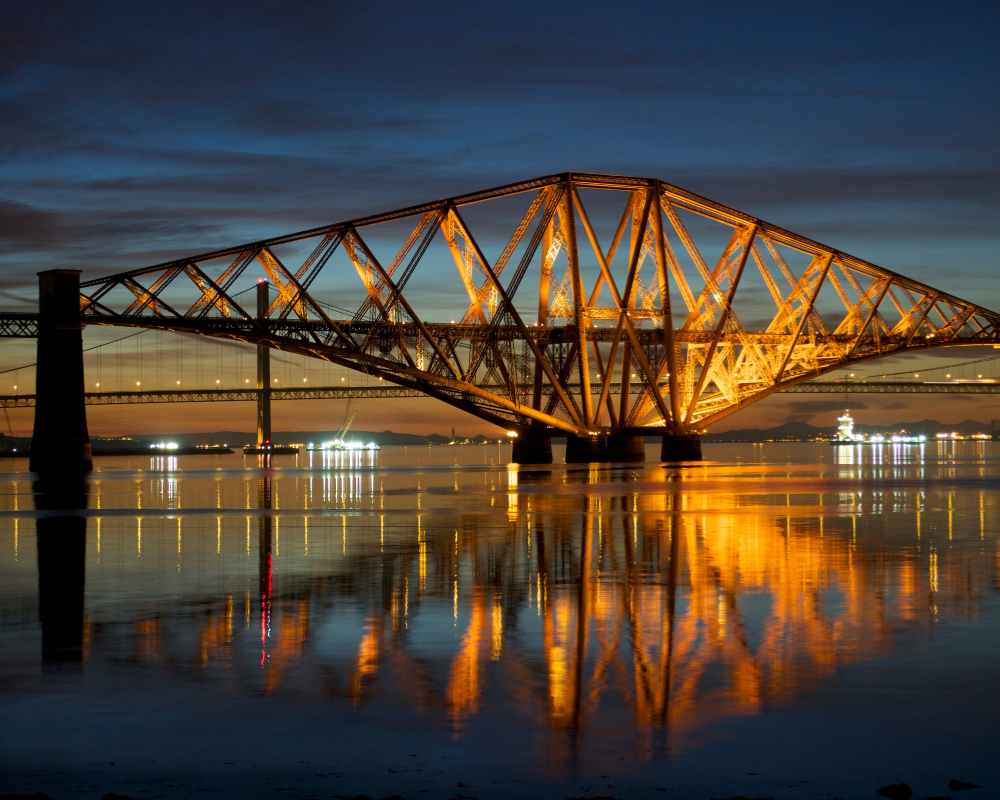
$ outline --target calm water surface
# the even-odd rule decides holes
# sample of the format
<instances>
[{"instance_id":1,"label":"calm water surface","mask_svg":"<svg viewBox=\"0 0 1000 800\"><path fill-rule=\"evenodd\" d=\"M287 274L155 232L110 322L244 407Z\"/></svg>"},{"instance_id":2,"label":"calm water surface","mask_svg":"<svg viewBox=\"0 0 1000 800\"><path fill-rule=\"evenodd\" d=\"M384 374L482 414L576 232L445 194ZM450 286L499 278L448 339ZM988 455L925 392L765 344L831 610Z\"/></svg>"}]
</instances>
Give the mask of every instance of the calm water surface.
<instances>
[{"instance_id":1,"label":"calm water surface","mask_svg":"<svg viewBox=\"0 0 1000 800\"><path fill-rule=\"evenodd\" d=\"M240 456L97 459L97 469L77 493L41 494L21 460L2 462L0 478L0 793L45 792L55 797L191 797L320 798L355 795L454 798L615 796L621 798L769 796L872 798L876 787L905 780L921 797L946 795L952 777L986 785L969 798L998 797L1000 732L1000 444L933 445L857 452L817 444L705 446L706 463L682 468L665 465L508 467L509 447L388 448L355 461L278 457L270 470Z\"/></svg>"}]
</instances>

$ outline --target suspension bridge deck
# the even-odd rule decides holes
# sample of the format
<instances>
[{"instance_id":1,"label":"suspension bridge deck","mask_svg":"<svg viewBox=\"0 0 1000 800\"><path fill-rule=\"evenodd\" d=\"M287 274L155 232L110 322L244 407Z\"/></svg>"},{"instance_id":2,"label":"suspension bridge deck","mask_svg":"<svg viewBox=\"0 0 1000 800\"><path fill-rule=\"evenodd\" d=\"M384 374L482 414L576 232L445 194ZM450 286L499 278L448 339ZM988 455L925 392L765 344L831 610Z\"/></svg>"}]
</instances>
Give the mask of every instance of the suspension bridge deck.
<instances>
[{"instance_id":1,"label":"suspension bridge deck","mask_svg":"<svg viewBox=\"0 0 1000 800\"><path fill-rule=\"evenodd\" d=\"M932 382L846 382L812 381L794 385L782 391L786 393L827 393L831 394L884 393L985 394L1000 394L1000 383ZM88 393L84 397L87 405L107 405L153 403L212 402L257 402L259 389L209 389L201 390L139 391ZM385 384L368 386L338 386L279 388L270 390L271 400L310 400L408 398L426 397L422 391L407 387ZM34 407L36 395L30 394L15 395L0 395L0 408ZM629 387L630 394L640 394L645 388L634 384ZM620 384L612 384L611 394L620 394ZM495 387L485 386L489 391Z\"/></svg>"}]
</instances>

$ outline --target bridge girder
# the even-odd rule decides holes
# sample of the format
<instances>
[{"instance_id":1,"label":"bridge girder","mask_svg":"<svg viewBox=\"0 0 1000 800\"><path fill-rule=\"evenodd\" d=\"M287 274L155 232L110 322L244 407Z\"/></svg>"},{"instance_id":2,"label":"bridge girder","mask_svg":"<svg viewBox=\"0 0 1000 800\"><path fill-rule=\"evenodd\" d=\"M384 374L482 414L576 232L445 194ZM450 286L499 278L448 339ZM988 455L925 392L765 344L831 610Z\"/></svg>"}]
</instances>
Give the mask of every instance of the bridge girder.
<instances>
[{"instance_id":1,"label":"bridge girder","mask_svg":"<svg viewBox=\"0 0 1000 800\"><path fill-rule=\"evenodd\" d=\"M83 323L148 327L260 344L346 366L437 398L503 427L547 425L575 434L654 428L681 435L695 432L764 397L839 368L881 357L946 345L992 344L1000 340L999 314L660 181L567 172L124 272L81 284ZM454 285L467 296L461 320L448 323L426 321L407 298L427 294L420 275L439 281L441 259L450 260L459 275ZM237 283L255 263L278 290L265 318L256 318L238 301ZM506 219L516 220L505 246L491 263L465 216L478 204L487 204L490 214L479 226L485 240ZM352 275L362 297L353 312L322 302L322 277ZM386 228L409 220L406 235L400 235L386 266L374 254ZM284 264L282 247L312 240L312 251L294 269ZM747 329L739 315L761 317L757 296L771 297L770 321ZM602 244L598 232L610 198L619 201ZM522 287L529 272L538 289L529 296ZM522 201L512 217L511 198Z\"/></svg>"},{"instance_id":2,"label":"bridge girder","mask_svg":"<svg viewBox=\"0 0 1000 800\"><path fill-rule=\"evenodd\" d=\"M1000 395L1000 384L989 382L925 382L899 381L895 382L875 381L856 382L806 381L787 388L790 393L856 394L885 393L959 394ZM257 402L259 390L252 388L235 389L225 388L211 388L201 390L117 391L85 393L85 404L97 406L202 402ZM363 399L418 398L426 395L420 390L380 382L374 385L285 387L270 390L270 400L328 400ZM0 395L0 408L27 408L35 406L36 394L19 394L15 395ZM630 390L635 397L643 393L642 385L631 385ZM612 383L610 395L620 395L621 383ZM486 391L496 391L502 387L483 386ZM547 394L552 395L552 387L543 387Z\"/></svg>"}]
</instances>

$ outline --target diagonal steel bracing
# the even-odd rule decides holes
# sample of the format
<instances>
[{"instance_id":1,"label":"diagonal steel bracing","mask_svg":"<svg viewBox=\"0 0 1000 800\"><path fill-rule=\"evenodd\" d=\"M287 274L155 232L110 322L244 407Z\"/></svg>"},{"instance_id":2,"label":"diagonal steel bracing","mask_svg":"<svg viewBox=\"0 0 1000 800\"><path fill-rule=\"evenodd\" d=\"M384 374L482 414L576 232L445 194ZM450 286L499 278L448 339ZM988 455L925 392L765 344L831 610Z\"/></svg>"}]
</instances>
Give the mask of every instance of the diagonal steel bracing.
<instances>
[{"instance_id":1,"label":"diagonal steel bracing","mask_svg":"<svg viewBox=\"0 0 1000 800\"><path fill-rule=\"evenodd\" d=\"M655 179L566 172L89 280L82 284L81 310L86 324L139 326L259 344L348 367L447 403L504 427L548 426L576 435L656 428L675 434L695 433L765 396L851 364L930 347L1000 343L999 314ZM263 319L251 317L238 298L259 276L273 283L278 293Z\"/></svg>"}]
</instances>

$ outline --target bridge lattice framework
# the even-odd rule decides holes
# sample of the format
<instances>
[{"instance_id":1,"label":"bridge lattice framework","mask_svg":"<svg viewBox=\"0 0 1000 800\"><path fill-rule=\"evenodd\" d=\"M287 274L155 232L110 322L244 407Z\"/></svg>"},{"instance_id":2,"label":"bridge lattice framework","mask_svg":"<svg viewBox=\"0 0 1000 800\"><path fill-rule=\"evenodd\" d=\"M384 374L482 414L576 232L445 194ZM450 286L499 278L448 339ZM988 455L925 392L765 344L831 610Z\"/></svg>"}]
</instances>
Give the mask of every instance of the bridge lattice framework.
<instances>
[{"instance_id":1,"label":"bridge lattice framework","mask_svg":"<svg viewBox=\"0 0 1000 800\"><path fill-rule=\"evenodd\" d=\"M1000 341L1000 314L656 179L577 173L562 173L136 269L82 283L79 298L82 324L138 326L233 340L330 361L438 399L538 442L554 428L578 441L585 461L611 442L662 430L665 455L694 455L703 429L756 401L829 372L872 359L936 346L990 344ZM459 322L433 322L420 316L406 294L426 277L441 280L427 256L436 237L444 242L468 300ZM323 272L356 275L364 298L351 314L336 311L319 299ZM252 265L263 272L278 295L254 314L241 304L235 290ZM488 260L468 218L473 205L488 207L481 233L494 239L503 219L517 218L499 256ZM372 243L387 228L408 222L407 234L387 264L376 257ZM602 239L589 211L605 212L613 198L619 204L612 236ZM285 266L280 248L311 239L315 247L297 267ZM762 294L774 303L768 320L736 310ZM510 211L513 198L521 199L516 218Z\"/></svg>"}]
</instances>

